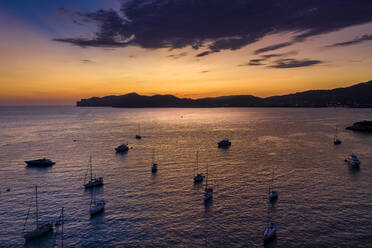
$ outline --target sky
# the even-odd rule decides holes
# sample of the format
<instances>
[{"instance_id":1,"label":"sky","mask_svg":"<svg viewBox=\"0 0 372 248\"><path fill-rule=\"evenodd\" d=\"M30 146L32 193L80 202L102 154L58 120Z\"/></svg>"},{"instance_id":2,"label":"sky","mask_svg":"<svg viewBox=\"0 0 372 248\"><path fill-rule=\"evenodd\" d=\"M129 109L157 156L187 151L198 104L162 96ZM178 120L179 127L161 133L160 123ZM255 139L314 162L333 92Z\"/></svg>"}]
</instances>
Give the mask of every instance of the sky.
<instances>
[{"instance_id":1,"label":"sky","mask_svg":"<svg viewBox=\"0 0 372 248\"><path fill-rule=\"evenodd\" d=\"M364 0L228 0L42 0L0 0L0 105L74 105L77 100L94 96L119 95L134 92L145 95L166 94L194 98L228 95L247 94L263 97L291 93L313 89L328 89L347 86L372 80L372 1Z\"/></svg>"}]
</instances>

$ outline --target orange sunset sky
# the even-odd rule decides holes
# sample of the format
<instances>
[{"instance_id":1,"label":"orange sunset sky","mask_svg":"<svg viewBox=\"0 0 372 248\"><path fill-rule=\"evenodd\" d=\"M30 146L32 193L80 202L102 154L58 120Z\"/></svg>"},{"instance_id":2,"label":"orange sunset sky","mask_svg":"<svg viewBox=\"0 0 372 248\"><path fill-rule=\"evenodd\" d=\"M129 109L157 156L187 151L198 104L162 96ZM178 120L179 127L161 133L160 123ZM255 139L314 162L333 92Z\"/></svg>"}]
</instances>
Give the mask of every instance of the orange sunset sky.
<instances>
[{"instance_id":1,"label":"orange sunset sky","mask_svg":"<svg viewBox=\"0 0 372 248\"><path fill-rule=\"evenodd\" d=\"M312 89L327 89L347 86L372 79L372 14L352 17L364 9L372 8L370 3L348 6L351 15L339 20L339 11L346 11L344 6L331 6L329 18L321 11L329 5L303 6L299 4L285 16L280 15L280 9L288 10L289 6L265 6L261 11L279 12L275 20L262 19L265 13L257 14L240 13L239 9L252 10L252 6L243 6L242 1L232 1L229 6L222 8L222 1L216 1L216 6L194 6L181 1L173 6L161 4L165 1L154 1L150 4L158 4L156 11L148 12L146 8L155 7L131 1L19 1L5 0L0 2L0 105L73 105L79 99L94 96L117 95L133 92L146 95L159 94L172 94L182 97L194 98L238 94L249 94L262 97L290 93ZM287 15L296 18L297 22L282 21ZM287 43L277 49L271 46ZM163 12L167 7L171 13ZM252 24L255 17L258 23ZM233 4L240 4L238 9ZM225 13L227 8L233 8Z\"/></svg>"}]
</instances>

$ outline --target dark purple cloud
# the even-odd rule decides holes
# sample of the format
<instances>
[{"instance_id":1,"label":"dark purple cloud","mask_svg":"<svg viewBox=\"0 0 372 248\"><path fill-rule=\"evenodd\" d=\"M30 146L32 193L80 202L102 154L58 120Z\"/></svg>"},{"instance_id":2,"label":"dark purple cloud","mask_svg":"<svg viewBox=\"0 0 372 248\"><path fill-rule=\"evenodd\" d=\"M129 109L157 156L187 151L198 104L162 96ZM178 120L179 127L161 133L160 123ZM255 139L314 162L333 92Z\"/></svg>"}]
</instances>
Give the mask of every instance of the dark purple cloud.
<instances>
[{"instance_id":1,"label":"dark purple cloud","mask_svg":"<svg viewBox=\"0 0 372 248\"><path fill-rule=\"evenodd\" d=\"M349 46L361 43L372 40L372 35L366 34L360 37L357 37L352 40L344 42L335 43L331 45L327 46L328 47L338 47Z\"/></svg>"},{"instance_id":2,"label":"dark purple cloud","mask_svg":"<svg viewBox=\"0 0 372 248\"><path fill-rule=\"evenodd\" d=\"M295 42L301 42L311 36L328 33L347 27L372 21L372 1L366 0L278 0L177 0L172 1L166 0L131 0L122 2L120 11L110 10L101 10L91 13L80 14L82 18L97 24L98 29L93 38L58 38L53 40L84 47L123 47L131 45L154 49L161 48L175 49L190 46L196 49L204 49L196 56L200 57L224 50L236 50L253 43L269 34L284 33L294 33L291 40L259 49L255 52L258 54L289 46Z\"/></svg>"},{"instance_id":3,"label":"dark purple cloud","mask_svg":"<svg viewBox=\"0 0 372 248\"><path fill-rule=\"evenodd\" d=\"M267 59L251 59L248 63L239 65L237 66L259 66L264 65L266 64L261 63Z\"/></svg>"},{"instance_id":4,"label":"dark purple cloud","mask_svg":"<svg viewBox=\"0 0 372 248\"><path fill-rule=\"evenodd\" d=\"M272 65L268 66L269 68L273 68L286 69L290 68L307 67L312 66L323 63L323 62L319 60L301 59L300 60L298 59L286 58L288 59L280 59L275 61Z\"/></svg>"}]
</instances>

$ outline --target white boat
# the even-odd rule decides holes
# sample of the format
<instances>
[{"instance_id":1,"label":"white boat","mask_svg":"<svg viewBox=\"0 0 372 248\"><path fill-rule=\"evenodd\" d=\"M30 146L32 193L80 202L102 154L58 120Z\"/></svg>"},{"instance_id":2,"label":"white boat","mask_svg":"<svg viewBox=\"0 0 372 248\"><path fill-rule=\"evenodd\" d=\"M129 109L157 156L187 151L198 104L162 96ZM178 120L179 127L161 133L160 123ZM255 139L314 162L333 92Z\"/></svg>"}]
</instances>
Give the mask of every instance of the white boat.
<instances>
[{"instance_id":1,"label":"white boat","mask_svg":"<svg viewBox=\"0 0 372 248\"><path fill-rule=\"evenodd\" d=\"M91 217L100 213L104 211L105 207L105 201L103 200L96 201L96 196L94 190L92 190L91 195L90 212L89 210L90 214Z\"/></svg>"},{"instance_id":2,"label":"white boat","mask_svg":"<svg viewBox=\"0 0 372 248\"><path fill-rule=\"evenodd\" d=\"M53 225L51 222L45 223L39 223L38 201L37 187L36 185L35 188L35 195L36 215L35 213L36 221L36 227L34 230L26 232L24 230L24 234L23 236L26 242L40 238L44 236L45 236L51 232L53 232ZM29 209L24 225L25 226L26 226L29 213L30 209Z\"/></svg>"},{"instance_id":3,"label":"white boat","mask_svg":"<svg viewBox=\"0 0 372 248\"><path fill-rule=\"evenodd\" d=\"M274 180L274 170L272 174L272 179L271 183L269 187L269 199L272 203L273 202L278 198L278 192L273 190L272 189L273 184Z\"/></svg>"},{"instance_id":4,"label":"white boat","mask_svg":"<svg viewBox=\"0 0 372 248\"><path fill-rule=\"evenodd\" d=\"M206 181L205 187L204 198L204 202L206 203L210 201L213 197L213 189L212 187L208 187L208 163L207 165Z\"/></svg>"},{"instance_id":5,"label":"white boat","mask_svg":"<svg viewBox=\"0 0 372 248\"><path fill-rule=\"evenodd\" d=\"M151 169L152 173L156 173L158 169L158 165L159 164L155 163L155 152L153 149L152 156L152 165Z\"/></svg>"},{"instance_id":6,"label":"white boat","mask_svg":"<svg viewBox=\"0 0 372 248\"><path fill-rule=\"evenodd\" d=\"M348 158L345 159L345 163L346 162L350 165L357 168L358 167L359 167L361 162L360 161L356 155L355 154L351 154Z\"/></svg>"},{"instance_id":7,"label":"white boat","mask_svg":"<svg viewBox=\"0 0 372 248\"><path fill-rule=\"evenodd\" d=\"M101 201L97 201L91 206L90 211L90 215L93 216L104 211L105 205L105 201L103 200L99 200Z\"/></svg>"},{"instance_id":8,"label":"white boat","mask_svg":"<svg viewBox=\"0 0 372 248\"><path fill-rule=\"evenodd\" d=\"M119 153L127 152L129 149L128 145L126 144L122 144L117 147L115 149L116 152Z\"/></svg>"},{"instance_id":9,"label":"white boat","mask_svg":"<svg viewBox=\"0 0 372 248\"><path fill-rule=\"evenodd\" d=\"M203 181L205 176L201 173L198 172L198 152L197 150L196 157L196 174L194 171L194 183L201 183Z\"/></svg>"},{"instance_id":10,"label":"white boat","mask_svg":"<svg viewBox=\"0 0 372 248\"><path fill-rule=\"evenodd\" d=\"M226 138L227 139L224 139L219 142L218 143L218 147L227 147L231 146L231 142Z\"/></svg>"},{"instance_id":11,"label":"white boat","mask_svg":"<svg viewBox=\"0 0 372 248\"><path fill-rule=\"evenodd\" d=\"M92 167L92 160L90 155L89 166L90 176L90 180L85 184L84 185L85 188L91 188L101 186L103 185L103 177L98 177L98 178L94 176L93 178Z\"/></svg>"},{"instance_id":12,"label":"white boat","mask_svg":"<svg viewBox=\"0 0 372 248\"><path fill-rule=\"evenodd\" d=\"M265 229L263 237L264 241L264 243L268 243L272 241L276 236L276 226L274 222L270 221L269 220Z\"/></svg>"}]
</instances>

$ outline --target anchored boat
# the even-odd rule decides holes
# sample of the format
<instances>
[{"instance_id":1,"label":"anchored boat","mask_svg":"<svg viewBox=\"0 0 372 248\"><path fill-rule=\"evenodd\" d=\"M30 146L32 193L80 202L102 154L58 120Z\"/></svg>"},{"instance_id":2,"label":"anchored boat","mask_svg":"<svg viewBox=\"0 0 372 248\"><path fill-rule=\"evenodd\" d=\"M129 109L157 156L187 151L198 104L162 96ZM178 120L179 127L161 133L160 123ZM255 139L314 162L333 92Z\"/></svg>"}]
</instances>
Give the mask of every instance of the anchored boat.
<instances>
[{"instance_id":1,"label":"anchored boat","mask_svg":"<svg viewBox=\"0 0 372 248\"><path fill-rule=\"evenodd\" d=\"M34 230L26 232L24 230L24 234L23 236L26 242L33 240L38 239L44 236L45 236L51 232L53 232L53 224L50 222L44 223L40 223L39 220L38 201L38 195L37 186L35 186L35 203L36 209L35 213L36 221L36 226ZM24 229L25 227L28 219L30 208L29 210L24 224Z\"/></svg>"},{"instance_id":2,"label":"anchored boat","mask_svg":"<svg viewBox=\"0 0 372 248\"><path fill-rule=\"evenodd\" d=\"M101 186L103 185L103 177L98 177L98 178L94 176L93 178L92 167L92 159L90 155L89 163L90 179L84 186L86 188L91 188Z\"/></svg>"},{"instance_id":3,"label":"anchored boat","mask_svg":"<svg viewBox=\"0 0 372 248\"><path fill-rule=\"evenodd\" d=\"M196 172L194 172L194 183L201 183L203 180L205 176L201 173L198 172L198 152L197 150L196 157Z\"/></svg>"},{"instance_id":4,"label":"anchored boat","mask_svg":"<svg viewBox=\"0 0 372 248\"><path fill-rule=\"evenodd\" d=\"M33 167L47 167L51 166L55 164L56 163L52 161L52 160L44 158L40 159L26 161L24 162L28 165L26 166Z\"/></svg>"},{"instance_id":5,"label":"anchored boat","mask_svg":"<svg viewBox=\"0 0 372 248\"><path fill-rule=\"evenodd\" d=\"M218 147L221 148L226 148L230 146L231 146L231 142L226 138L227 139L224 139L219 142L218 143Z\"/></svg>"}]
</instances>

